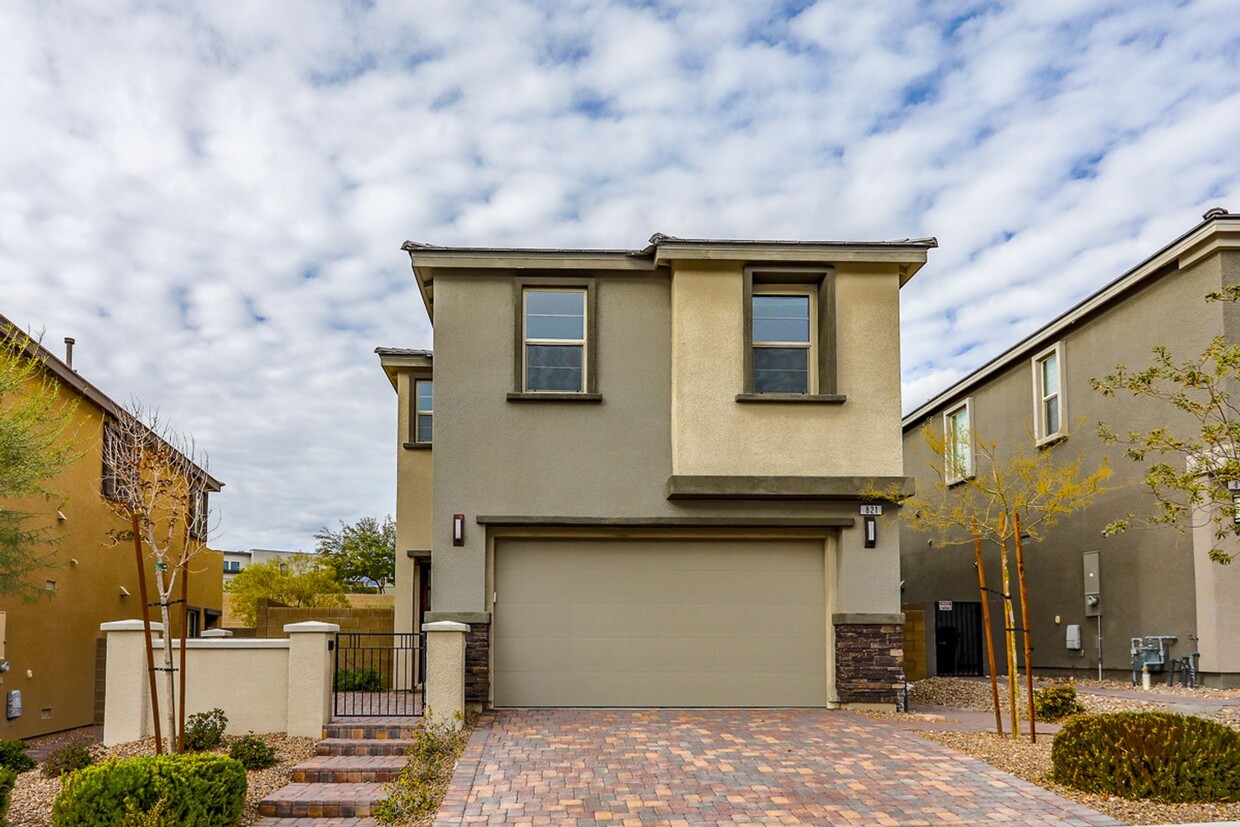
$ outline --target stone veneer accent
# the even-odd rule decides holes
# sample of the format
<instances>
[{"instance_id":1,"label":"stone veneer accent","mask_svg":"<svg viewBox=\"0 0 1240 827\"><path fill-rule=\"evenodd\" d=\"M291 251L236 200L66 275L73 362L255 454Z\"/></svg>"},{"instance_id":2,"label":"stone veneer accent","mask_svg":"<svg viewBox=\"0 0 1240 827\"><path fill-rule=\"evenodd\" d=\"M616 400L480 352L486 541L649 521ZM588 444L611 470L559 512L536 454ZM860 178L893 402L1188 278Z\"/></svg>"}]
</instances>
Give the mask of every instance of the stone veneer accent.
<instances>
[{"instance_id":1,"label":"stone veneer accent","mask_svg":"<svg viewBox=\"0 0 1240 827\"><path fill-rule=\"evenodd\" d=\"M898 692L903 689L903 627L898 624L840 624L835 626L836 656L836 685L840 701L847 703L896 704Z\"/></svg>"},{"instance_id":2,"label":"stone veneer accent","mask_svg":"<svg viewBox=\"0 0 1240 827\"><path fill-rule=\"evenodd\" d=\"M470 623L470 631L466 637L465 668L465 698L467 703L480 703L485 704L489 702L489 665L490 623Z\"/></svg>"}]
</instances>

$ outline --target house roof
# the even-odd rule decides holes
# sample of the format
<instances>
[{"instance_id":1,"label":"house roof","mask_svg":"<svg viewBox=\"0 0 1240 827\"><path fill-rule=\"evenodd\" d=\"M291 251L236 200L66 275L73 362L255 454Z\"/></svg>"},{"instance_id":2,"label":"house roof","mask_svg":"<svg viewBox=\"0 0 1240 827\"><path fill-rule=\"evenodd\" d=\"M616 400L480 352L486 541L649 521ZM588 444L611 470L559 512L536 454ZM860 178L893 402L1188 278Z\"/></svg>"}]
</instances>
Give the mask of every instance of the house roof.
<instances>
[{"instance_id":1,"label":"house roof","mask_svg":"<svg viewBox=\"0 0 1240 827\"><path fill-rule=\"evenodd\" d=\"M48 371L106 413L119 419L124 413L124 409L96 386L84 378L75 370L10 320L0 314L0 338L12 340L24 339L24 348L30 356L40 361ZM204 469L194 464L205 480L207 489L218 492L224 484L213 477Z\"/></svg>"},{"instance_id":2,"label":"house roof","mask_svg":"<svg viewBox=\"0 0 1240 827\"><path fill-rule=\"evenodd\" d=\"M433 322L433 281L436 270L488 270L501 269L654 271L674 260L743 260L749 262L795 262L882 261L900 265L902 286L925 264L927 251L939 245L934 237L888 241L832 241L681 238L656 232L644 248L632 250L606 249L480 247L447 247L411 241L405 241L401 248L408 253L428 314Z\"/></svg>"},{"instance_id":3,"label":"house roof","mask_svg":"<svg viewBox=\"0 0 1240 827\"><path fill-rule=\"evenodd\" d=\"M1026 338L925 402L903 418L903 427L906 431L920 424L934 411L962 396L1011 366L1059 340L1066 331L1088 316L1121 300L1132 292L1169 273L1186 267L1219 250L1240 250L1240 213L1230 213L1224 208L1213 208L1205 213L1201 222L1093 294L1083 300Z\"/></svg>"},{"instance_id":4,"label":"house roof","mask_svg":"<svg viewBox=\"0 0 1240 827\"><path fill-rule=\"evenodd\" d=\"M397 374L400 368L416 368L431 369L433 360L433 354L432 350L407 348L385 347L375 347L375 353L379 356L381 366L395 390L397 386Z\"/></svg>"}]
</instances>

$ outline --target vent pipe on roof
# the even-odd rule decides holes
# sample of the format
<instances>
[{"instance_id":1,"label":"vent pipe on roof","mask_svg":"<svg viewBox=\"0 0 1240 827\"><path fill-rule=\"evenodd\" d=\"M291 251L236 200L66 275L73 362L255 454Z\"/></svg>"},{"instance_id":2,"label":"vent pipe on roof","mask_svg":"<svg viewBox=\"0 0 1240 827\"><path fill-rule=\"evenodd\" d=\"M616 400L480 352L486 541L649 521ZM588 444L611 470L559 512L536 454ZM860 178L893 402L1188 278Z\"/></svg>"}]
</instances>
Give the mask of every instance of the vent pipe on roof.
<instances>
[{"instance_id":1,"label":"vent pipe on roof","mask_svg":"<svg viewBox=\"0 0 1240 827\"><path fill-rule=\"evenodd\" d=\"M1222 207L1215 207L1208 210L1203 216L1203 220L1209 220L1230 215L1227 209Z\"/></svg>"},{"instance_id":2,"label":"vent pipe on roof","mask_svg":"<svg viewBox=\"0 0 1240 827\"><path fill-rule=\"evenodd\" d=\"M71 337L65 337L64 341L66 348L66 353L65 360L68 367L72 370L73 364L73 350L75 342L75 339Z\"/></svg>"}]
</instances>

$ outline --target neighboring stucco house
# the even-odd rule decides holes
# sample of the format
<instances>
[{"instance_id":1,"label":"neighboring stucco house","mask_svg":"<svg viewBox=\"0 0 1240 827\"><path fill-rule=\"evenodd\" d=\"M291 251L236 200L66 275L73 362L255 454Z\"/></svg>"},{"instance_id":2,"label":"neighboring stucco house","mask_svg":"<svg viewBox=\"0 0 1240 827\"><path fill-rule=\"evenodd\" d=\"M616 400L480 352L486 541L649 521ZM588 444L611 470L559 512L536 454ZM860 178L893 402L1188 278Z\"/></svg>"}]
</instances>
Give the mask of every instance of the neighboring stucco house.
<instances>
[{"instance_id":1,"label":"neighboring stucco house","mask_svg":"<svg viewBox=\"0 0 1240 827\"><path fill-rule=\"evenodd\" d=\"M108 483L102 449L105 427L121 410L116 403L72 368L70 356L63 360L31 341L26 352L41 362L66 402L77 404L67 434L79 455L67 469L46 484L63 499L35 499L5 504L32 515L30 525L50 526L57 542L51 567L32 576L32 582L45 586L45 596L28 604L15 597L0 596L0 660L8 661L9 671L0 674L0 696L8 700L12 692L20 693L20 714L9 704L0 723L0 740L24 738L92 724L102 720L104 639L100 623L140 617L144 610L140 598L132 543L110 544L109 531L128 528L128 523L115 515L105 500ZM222 604L221 554L206 552L195 556L189 583L189 635L218 624ZM208 492L218 492L222 484L202 471L202 505L206 507ZM24 336L16 326L0 315L0 337ZM180 611L174 611L173 634L180 634ZM205 521L195 521L191 531L201 531ZM154 583L153 566L148 572L148 583ZM158 609L150 609L152 618L158 620Z\"/></svg>"},{"instance_id":2,"label":"neighboring stucco house","mask_svg":"<svg viewBox=\"0 0 1240 827\"><path fill-rule=\"evenodd\" d=\"M405 243L435 334L435 352L380 348L380 360L398 393L398 631L436 620L467 622L467 699L502 706L822 706L894 703L901 681L898 528L866 519L863 493L905 487L900 439L899 290L924 263L934 239L879 242L700 241L657 235L641 250L467 249Z\"/></svg>"},{"instance_id":3,"label":"neighboring stucco house","mask_svg":"<svg viewBox=\"0 0 1240 827\"><path fill-rule=\"evenodd\" d=\"M241 551L223 551L223 576L225 582L229 582L241 571L251 565L284 559L304 553L299 551L264 549L250 549Z\"/></svg>"},{"instance_id":4,"label":"neighboring stucco house","mask_svg":"<svg viewBox=\"0 0 1240 827\"><path fill-rule=\"evenodd\" d=\"M1130 674L1130 638L1154 635L1176 635L1169 656L1178 658L1200 650L1200 666L1210 683L1240 685L1240 566L1219 566L1206 557L1212 542L1206 531L1180 533L1173 527L1136 526L1118 536L1102 537L1103 526L1127 514L1150 516L1156 501L1141 482L1145 467L1126 459L1121 448L1103 446L1096 433L1097 422L1111 423L1120 434L1163 426L1189 434L1200 426L1157 401L1102 397L1091 388L1090 379L1104 377L1120 362L1136 369L1151 364L1153 347L1165 344L1179 361L1199 356L1209 341L1220 334L1235 342L1240 334L1240 306L1203 301L1207 293L1240 282L1240 215L1211 209L1202 222L1017 345L905 416L905 471L920 488L932 482L921 430L924 424L947 435L959 433L962 453L972 470L974 439L1027 446L1031 441L1068 459L1083 455L1088 468L1109 460L1114 489L1049 531L1044 541L1026 547L1035 668L1050 672ZM924 611L928 674L981 674L983 664L977 576L972 547L939 547L933 537L905 528L900 541L905 608ZM997 575L997 549L986 550L991 580Z\"/></svg>"}]
</instances>

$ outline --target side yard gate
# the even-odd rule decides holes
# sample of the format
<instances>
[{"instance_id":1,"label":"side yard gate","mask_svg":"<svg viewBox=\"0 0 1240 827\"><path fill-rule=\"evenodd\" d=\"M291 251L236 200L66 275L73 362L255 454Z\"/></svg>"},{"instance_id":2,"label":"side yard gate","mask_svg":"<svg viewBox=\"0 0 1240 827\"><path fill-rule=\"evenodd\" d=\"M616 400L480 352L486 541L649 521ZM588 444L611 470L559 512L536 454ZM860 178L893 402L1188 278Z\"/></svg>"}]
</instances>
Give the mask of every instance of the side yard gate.
<instances>
[{"instance_id":1,"label":"side yard gate","mask_svg":"<svg viewBox=\"0 0 1240 827\"><path fill-rule=\"evenodd\" d=\"M342 633L336 633L334 648L333 681L333 717L400 717L419 716L423 714L423 683L425 672L425 633Z\"/></svg>"}]
</instances>

